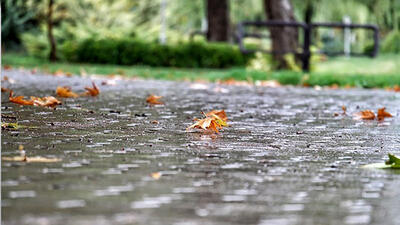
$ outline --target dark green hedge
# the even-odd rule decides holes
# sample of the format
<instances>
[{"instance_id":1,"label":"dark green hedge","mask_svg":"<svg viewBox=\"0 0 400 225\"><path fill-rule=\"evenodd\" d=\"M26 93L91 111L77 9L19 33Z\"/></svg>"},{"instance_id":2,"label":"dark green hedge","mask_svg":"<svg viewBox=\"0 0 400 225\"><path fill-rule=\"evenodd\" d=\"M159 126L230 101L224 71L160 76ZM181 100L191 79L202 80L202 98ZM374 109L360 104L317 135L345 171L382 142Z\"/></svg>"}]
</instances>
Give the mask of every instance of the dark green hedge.
<instances>
[{"instance_id":1,"label":"dark green hedge","mask_svg":"<svg viewBox=\"0 0 400 225\"><path fill-rule=\"evenodd\" d=\"M88 39L81 42L68 42L64 43L61 50L64 57L67 61L76 62L110 64L129 65L144 65L166 67L218 68L224 68L238 66L244 66L252 56L250 55L243 55L236 46L220 43L186 42L173 45L163 45L156 43L150 43L138 40L102 39L103 40Z\"/></svg>"}]
</instances>

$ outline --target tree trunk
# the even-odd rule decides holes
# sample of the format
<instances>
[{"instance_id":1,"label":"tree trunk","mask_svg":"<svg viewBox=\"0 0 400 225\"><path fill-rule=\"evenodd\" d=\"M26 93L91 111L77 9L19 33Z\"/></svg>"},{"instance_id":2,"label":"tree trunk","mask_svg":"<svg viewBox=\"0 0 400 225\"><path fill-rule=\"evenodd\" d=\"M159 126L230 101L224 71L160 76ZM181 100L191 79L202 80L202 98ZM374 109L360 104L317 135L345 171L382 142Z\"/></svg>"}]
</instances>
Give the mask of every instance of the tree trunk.
<instances>
[{"instance_id":1,"label":"tree trunk","mask_svg":"<svg viewBox=\"0 0 400 225\"><path fill-rule=\"evenodd\" d=\"M278 53L288 52L292 51L296 51L298 47L298 28L286 27L270 27L270 34L272 42L272 51ZM283 21L291 22L295 21L293 10L290 0L264 0L264 7L266 15L268 20ZM285 59L283 54L273 54L273 58L277 61L277 69L287 69L289 66Z\"/></svg>"},{"instance_id":2,"label":"tree trunk","mask_svg":"<svg viewBox=\"0 0 400 225\"><path fill-rule=\"evenodd\" d=\"M53 10L54 0L49 0L48 9L47 20L48 34L48 38L50 46L49 60L51 61L55 61L57 60L56 51L56 43L53 34L53 25L52 16Z\"/></svg>"},{"instance_id":3,"label":"tree trunk","mask_svg":"<svg viewBox=\"0 0 400 225\"><path fill-rule=\"evenodd\" d=\"M229 40L229 0L207 0L207 19L208 23L207 40L212 41L225 42Z\"/></svg>"}]
</instances>

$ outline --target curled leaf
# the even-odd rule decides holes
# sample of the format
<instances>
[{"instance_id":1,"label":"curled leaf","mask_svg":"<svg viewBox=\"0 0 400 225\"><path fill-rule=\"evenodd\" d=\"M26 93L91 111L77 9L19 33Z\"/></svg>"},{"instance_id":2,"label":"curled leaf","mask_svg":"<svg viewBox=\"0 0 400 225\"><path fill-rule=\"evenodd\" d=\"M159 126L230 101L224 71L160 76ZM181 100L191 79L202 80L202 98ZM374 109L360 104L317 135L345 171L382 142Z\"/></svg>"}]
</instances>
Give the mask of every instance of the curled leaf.
<instances>
[{"instance_id":1,"label":"curled leaf","mask_svg":"<svg viewBox=\"0 0 400 225\"><path fill-rule=\"evenodd\" d=\"M9 101L16 104L25 105L33 105L33 101L31 100L26 100L25 101L24 96L18 96L14 97L13 95L13 91L10 91L9 97Z\"/></svg>"},{"instance_id":2,"label":"curled leaf","mask_svg":"<svg viewBox=\"0 0 400 225\"><path fill-rule=\"evenodd\" d=\"M384 107L379 109L378 110L377 116L378 120L384 120L385 117L392 117L392 116L389 112L385 111L386 108Z\"/></svg>"},{"instance_id":3,"label":"curled leaf","mask_svg":"<svg viewBox=\"0 0 400 225\"><path fill-rule=\"evenodd\" d=\"M222 120L226 122L227 120L227 116L224 110L213 110L204 114L208 117L209 116L210 116L214 115L219 117Z\"/></svg>"},{"instance_id":4,"label":"curled leaf","mask_svg":"<svg viewBox=\"0 0 400 225\"><path fill-rule=\"evenodd\" d=\"M147 103L152 104L165 104L162 102L158 100L160 99L163 97L161 96L150 95L146 100Z\"/></svg>"},{"instance_id":5,"label":"curled leaf","mask_svg":"<svg viewBox=\"0 0 400 225\"><path fill-rule=\"evenodd\" d=\"M222 126L216 122L215 117L206 117L206 118L198 120L197 122L189 127L187 128L190 129L196 128L200 129L207 130L212 130L216 132L217 134L219 131L219 130Z\"/></svg>"},{"instance_id":6,"label":"curled leaf","mask_svg":"<svg viewBox=\"0 0 400 225\"><path fill-rule=\"evenodd\" d=\"M355 114L354 113L355 119L371 120L374 120L375 118L375 113L370 110L365 110L360 112L359 112Z\"/></svg>"},{"instance_id":7,"label":"curled leaf","mask_svg":"<svg viewBox=\"0 0 400 225\"><path fill-rule=\"evenodd\" d=\"M100 92L98 88L94 82L92 82L92 86L94 87L85 87L86 91L87 90L83 95L89 96L93 96L94 97L98 95L99 95Z\"/></svg>"},{"instance_id":8,"label":"curled leaf","mask_svg":"<svg viewBox=\"0 0 400 225\"><path fill-rule=\"evenodd\" d=\"M56 90L56 92L57 96L65 98L76 98L80 96L77 93L73 92L72 92L70 87L64 86L65 87L58 86Z\"/></svg>"},{"instance_id":9,"label":"curled leaf","mask_svg":"<svg viewBox=\"0 0 400 225\"><path fill-rule=\"evenodd\" d=\"M35 97L31 96L31 100L33 101L33 105L35 106L48 107L54 108L58 105L59 105L63 104L59 100L52 96L42 97L43 98L38 97Z\"/></svg>"}]
</instances>

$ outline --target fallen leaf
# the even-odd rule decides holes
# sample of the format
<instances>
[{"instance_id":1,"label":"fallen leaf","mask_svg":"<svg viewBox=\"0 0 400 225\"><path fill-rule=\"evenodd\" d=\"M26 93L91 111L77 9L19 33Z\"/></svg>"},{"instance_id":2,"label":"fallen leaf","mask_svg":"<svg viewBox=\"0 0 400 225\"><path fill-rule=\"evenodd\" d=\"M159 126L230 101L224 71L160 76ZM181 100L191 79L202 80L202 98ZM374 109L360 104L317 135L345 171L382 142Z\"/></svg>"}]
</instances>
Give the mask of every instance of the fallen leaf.
<instances>
[{"instance_id":1,"label":"fallen leaf","mask_svg":"<svg viewBox=\"0 0 400 225\"><path fill-rule=\"evenodd\" d=\"M94 82L92 82L92 86L94 87L85 87L86 91L87 90L83 95L89 96L93 96L94 97L98 95L99 95L100 92L98 88Z\"/></svg>"},{"instance_id":2,"label":"fallen leaf","mask_svg":"<svg viewBox=\"0 0 400 225\"><path fill-rule=\"evenodd\" d=\"M46 163L57 162L61 161L61 159L55 158L47 158L38 156L32 157L27 157L24 150L24 146L19 144L18 149L20 153L20 156L8 157L2 157L2 160L7 161L27 162L42 162Z\"/></svg>"},{"instance_id":3,"label":"fallen leaf","mask_svg":"<svg viewBox=\"0 0 400 225\"><path fill-rule=\"evenodd\" d=\"M12 90L7 88L1 87L1 92L11 92Z\"/></svg>"},{"instance_id":4,"label":"fallen leaf","mask_svg":"<svg viewBox=\"0 0 400 225\"><path fill-rule=\"evenodd\" d=\"M25 126L22 126L17 123L3 123L2 121L1 126L1 128L4 129L11 129L15 130L23 127Z\"/></svg>"},{"instance_id":5,"label":"fallen leaf","mask_svg":"<svg viewBox=\"0 0 400 225\"><path fill-rule=\"evenodd\" d=\"M31 96L31 100L33 101L33 105L35 106L48 107L54 108L58 105L59 105L63 104L59 100L52 96L42 97L43 98L38 97L35 97Z\"/></svg>"},{"instance_id":6,"label":"fallen leaf","mask_svg":"<svg viewBox=\"0 0 400 225\"><path fill-rule=\"evenodd\" d=\"M162 174L159 172L154 172L150 174L153 179L157 180L161 178Z\"/></svg>"},{"instance_id":7,"label":"fallen leaf","mask_svg":"<svg viewBox=\"0 0 400 225\"><path fill-rule=\"evenodd\" d=\"M341 114L345 115L347 110L346 106L342 106L342 109L343 113Z\"/></svg>"},{"instance_id":8,"label":"fallen leaf","mask_svg":"<svg viewBox=\"0 0 400 225\"><path fill-rule=\"evenodd\" d=\"M227 116L224 110L212 110L212 111L205 113L205 115L206 117L214 115L219 117L222 120L226 122L227 120Z\"/></svg>"},{"instance_id":9,"label":"fallen leaf","mask_svg":"<svg viewBox=\"0 0 400 225\"><path fill-rule=\"evenodd\" d=\"M62 160L58 158L47 158L38 156L34 157L19 156L15 156L13 157L2 157L2 160L7 161L27 162L36 162L41 163L39 162L48 163L58 162Z\"/></svg>"},{"instance_id":10,"label":"fallen leaf","mask_svg":"<svg viewBox=\"0 0 400 225\"><path fill-rule=\"evenodd\" d=\"M378 109L378 111L377 116L378 120L384 120L385 117L392 117L392 115L386 111L385 112L385 107Z\"/></svg>"},{"instance_id":11,"label":"fallen leaf","mask_svg":"<svg viewBox=\"0 0 400 225\"><path fill-rule=\"evenodd\" d=\"M56 90L56 92L57 96L65 98L76 98L80 96L76 93L71 91L71 88L66 86L60 87L62 86L58 86Z\"/></svg>"},{"instance_id":12,"label":"fallen leaf","mask_svg":"<svg viewBox=\"0 0 400 225\"><path fill-rule=\"evenodd\" d=\"M206 118L198 120L196 123L187 128L187 129L191 129L196 128L206 130L212 130L218 133L220 128L222 127L221 125L217 123L215 117L206 117Z\"/></svg>"},{"instance_id":13,"label":"fallen leaf","mask_svg":"<svg viewBox=\"0 0 400 225\"><path fill-rule=\"evenodd\" d=\"M10 91L9 98L9 100L10 102L22 105L33 105L33 101L32 100L28 100L22 99L25 97L23 96L19 96L13 97L13 91Z\"/></svg>"},{"instance_id":14,"label":"fallen leaf","mask_svg":"<svg viewBox=\"0 0 400 225\"><path fill-rule=\"evenodd\" d=\"M362 166L362 168L369 168L376 169L374 168L381 169L400 169L400 158L394 155L389 153L388 155L389 159L390 160L385 161L385 163L375 163Z\"/></svg>"},{"instance_id":15,"label":"fallen leaf","mask_svg":"<svg viewBox=\"0 0 400 225\"><path fill-rule=\"evenodd\" d=\"M146 100L147 103L152 104L165 104L162 102L158 100L160 99L164 96L160 96L150 95Z\"/></svg>"},{"instance_id":16,"label":"fallen leaf","mask_svg":"<svg viewBox=\"0 0 400 225\"><path fill-rule=\"evenodd\" d=\"M159 121L155 120L154 120L150 122L154 124L159 124Z\"/></svg>"},{"instance_id":17,"label":"fallen leaf","mask_svg":"<svg viewBox=\"0 0 400 225\"><path fill-rule=\"evenodd\" d=\"M355 119L371 120L374 120L375 119L375 115L374 112L373 112L369 110L365 110L360 112L359 112L355 114L354 113Z\"/></svg>"}]
</instances>

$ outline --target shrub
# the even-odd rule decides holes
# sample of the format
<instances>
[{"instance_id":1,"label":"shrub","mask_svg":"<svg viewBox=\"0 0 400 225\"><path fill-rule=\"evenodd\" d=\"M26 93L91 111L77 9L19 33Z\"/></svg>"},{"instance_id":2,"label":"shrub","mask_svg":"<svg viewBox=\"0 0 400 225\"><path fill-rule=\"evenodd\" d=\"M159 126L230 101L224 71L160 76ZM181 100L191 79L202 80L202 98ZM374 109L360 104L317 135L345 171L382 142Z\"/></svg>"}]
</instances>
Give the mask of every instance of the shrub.
<instances>
[{"instance_id":1,"label":"shrub","mask_svg":"<svg viewBox=\"0 0 400 225\"><path fill-rule=\"evenodd\" d=\"M41 58L47 58L50 51L49 45L46 36L42 34L26 33L25 33L21 36L23 44L29 55L36 56L34 57Z\"/></svg>"},{"instance_id":2,"label":"shrub","mask_svg":"<svg viewBox=\"0 0 400 225\"><path fill-rule=\"evenodd\" d=\"M252 55L243 55L236 46L219 43L185 42L172 45L162 45L157 43L147 42L135 39L88 39L79 42L73 41L66 41L61 49L61 54L67 61L76 62L98 63L107 64L136 65L143 65L167 67L222 68L245 65L250 59Z\"/></svg>"},{"instance_id":3,"label":"shrub","mask_svg":"<svg viewBox=\"0 0 400 225\"><path fill-rule=\"evenodd\" d=\"M400 53L400 31L392 31L387 35L382 44L382 52L387 53Z\"/></svg>"}]
</instances>

